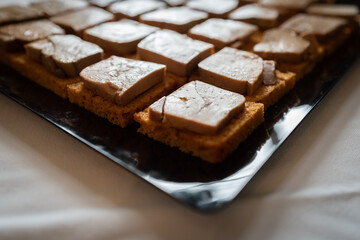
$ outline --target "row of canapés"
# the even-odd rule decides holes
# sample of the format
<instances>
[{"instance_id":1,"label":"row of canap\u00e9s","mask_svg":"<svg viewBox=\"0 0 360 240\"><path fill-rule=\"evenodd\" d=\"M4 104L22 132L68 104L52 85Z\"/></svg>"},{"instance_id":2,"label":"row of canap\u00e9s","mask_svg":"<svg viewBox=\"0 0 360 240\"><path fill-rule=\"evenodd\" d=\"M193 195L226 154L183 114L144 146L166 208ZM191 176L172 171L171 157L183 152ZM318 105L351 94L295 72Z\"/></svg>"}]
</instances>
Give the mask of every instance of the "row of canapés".
<instances>
[{"instance_id":1,"label":"row of canap\u00e9s","mask_svg":"<svg viewBox=\"0 0 360 240\"><path fill-rule=\"evenodd\" d=\"M355 19L357 12L350 17L349 11L355 6L342 6L341 11L336 12L332 5L317 5L325 15L339 15L332 17L306 14L282 7L278 18L289 18L278 27L265 30L263 25L259 26L231 19L209 18L210 9L208 13L184 7L162 7L137 17L142 23L127 19L116 20L113 14L97 7L86 7L54 16L45 10L46 3L38 3L50 19L30 20L42 16L39 12L30 17L29 11L18 10L25 8L17 6L0 9L0 19L4 19L4 9L8 12L9 19L16 11L19 18L25 22L0 26L0 46L2 53L0 59L30 79L77 104L124 128L135 120L141 124L139 131L157 140L178 148L210 162L222 162L264 119L264 109L275 103L294 86L296 81L311 70L320 60L340 46L358 29ZM250 4L237 8L231 15L245 8L250 15L254 13L253 8L264 9L260 5ZM77 5L76 1L50 1L63 6ZM108 9L124 3L132 5L140 0L115 2Z\"/></svg>"}]
</instances>

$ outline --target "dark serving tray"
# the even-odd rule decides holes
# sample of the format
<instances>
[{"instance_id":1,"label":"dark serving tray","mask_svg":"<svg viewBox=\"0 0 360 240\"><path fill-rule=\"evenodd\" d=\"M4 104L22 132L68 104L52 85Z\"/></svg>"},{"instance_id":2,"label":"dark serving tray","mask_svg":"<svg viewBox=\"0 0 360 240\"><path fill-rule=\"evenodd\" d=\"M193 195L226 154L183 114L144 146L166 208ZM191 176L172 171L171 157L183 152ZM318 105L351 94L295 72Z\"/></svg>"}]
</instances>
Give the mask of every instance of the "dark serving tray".
<instances>
[{"instance_id":1,"label":"dark serving tray","mask_svg":"<svg viewBox=\"0 0 360 240\"><path fill-rule=\"evenodd\" d=\"M0 65L0 92L47 120L84 143L184 204L205 212L213 211L221 208L233 200L255 174L280 146L316 105L342 77L359 56L358 43L359 38L353 38L344 48L329 57L315 68L313 72L297 83L294 89L285 96L276 104L266 111L265 120L235 152L222 163L218 164L210 164L143 136L137 132L138 125L136 123L127 128L123 129L63 99L25 78L5 65Z\"/></svg>"}]
</instances>

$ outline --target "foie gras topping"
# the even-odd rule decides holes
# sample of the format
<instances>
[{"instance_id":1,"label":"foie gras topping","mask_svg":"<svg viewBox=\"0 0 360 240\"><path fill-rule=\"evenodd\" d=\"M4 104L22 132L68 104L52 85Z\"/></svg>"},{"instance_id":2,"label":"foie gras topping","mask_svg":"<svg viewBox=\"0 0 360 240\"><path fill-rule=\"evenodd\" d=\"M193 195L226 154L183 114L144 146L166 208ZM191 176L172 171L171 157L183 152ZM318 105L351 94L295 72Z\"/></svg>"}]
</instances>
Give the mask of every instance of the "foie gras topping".
<instances>
[{"instance_id":1,"label":"foie gras topping","mask_svg":"<svg viewBox=\"0 0 360 240\"><path fill-rule=\"evenodd\" d=\"M166 4L160 1L154 0L125 0L127 1L116 2L111 5L110 4L109 10L117 16L117 18L121 18L125 17L130 19L137 20L140 15L166 6Z\"/></svg>"},{"instance_id":2,"label":"foie gras topping","mask_svg":"<svg viewBox=\"0 0 360 240\"><path fill-rule=\"evenodd\" d=\"M332 36L341 28L346 25L346 20L340 18L330 17L319 16L304 14L297 14L286 21L280 26L281 28L290 29L296 32L301 35L305 35L312 34L316 36L319 41L325 40Z\"/></svg>"},{"instance_id":3,"label":"foie gras topping","mask_svg":"<svg viewBox=\"0 0 360 240\"><path fill-rule=\"evenodd\" d=\"M138 45L138 53L141 59L167 65L167 70L180 76L188 76L200 61L213 53L215 47L211 44L196 40L194 40L186 36L170 30L159 30L143 39Z\"/></svg>"},{"instance_id":4,"label":"foie gras topping","mask_svg":"<svg viewBox=\"0 0 360 240\"><path fill-rule=\"evenodd\" d=\"M86 87L97 93L100 96L119 105L124 105L132 101L136 97L149 89L156 84L164 80L166 66L161 64L128 59L115 56L112 57L85 68L80 74L84 82Z\"/></svg>"},{"instance_id":5,"label":"foie gras topping","mask_svg":"<svg viewBox=\"0 0 360 240\"><path fill-rule=\"evenodd\" d=\"M172 7L184 5L187 1L188 0L164 0L164 2L165 2L170 6Z\"/></svg>"},{"instance_id":6,"label":"foie gras topping","mask_svg":"<svg viewBox=\"0 0 360 240\"><path fill-rule=\"evenodd\" d=\"M74 77L78 76L81 70L86 67L101 60L102 59L103 51L100 47L92 43L87 42L74 35L57 35L53 36L49 36L47 39L34 42L25 45L26 52L29 58L36 61L41 61L48 71L59 77Z\"/></svg>"},{"instance_id":7,"label":"foie gras topping","mask_svg":"<svg viewBox=\"0 0 360 240\"><path fill-rule=\"evenodd\" d=\"M197 25L191 29L188 34L192 38L208 42L214 44L217 49L220 49L236 41L240 41L244 42L253 34L258 30L257 26L237 21L232 20L218 19L210 19L198 25Z\"/></svg>"},{"instance_id":8,"label":"foie gras topping","mask_svg":"<svg viewBox=\"0 0 360 240\"><path fill-rule=\"evenodd\" d=\"M42 11L32 7L27 6L15 5L11 5L9 6L1 7L0 10L0 25L5 24L16 22L17 22L34 19L44 16L43 12Z\"/></svg>"},{"instance_id":9,"label":"foie gras topping","mask_svg":"<svg viewBox=\"0 0 360 240\"><path fill-rule=\"evenodd\" d=\"M243 21L257 25L262 28L269 28L277 26L279 17L279 11L272 9L259 6L255 4L249 4L241 7L237 9L229 14L229 18L231 19Z\"/></svg>"},{"instance_id":10,"label":"foie gras topping","mask_svg":"<svg viewBox=\"0 0 360 240\"><path fill-rule=\"evenodd\" d=\"M238 6L238 1L236 0L191 0L186 3L188 7L199 10L204 11L210 14L211 17L226 17L227 14Z\"/></svg>"},{"instance_id":11,"label":"foie gras topping","mask_svg":"<svg viewBox=\"0 0 360 240\"><path fill-rule=\"evenodd\" d=\"M304 60L308 51L310 46L310 42L300 37L294 32L290 30L285 29L275 28L276 29L271 29L264 32L262 41L253 47L254 52L261 56L262 58L267 59L272 59L277 61L292 62L300 62Z\"/></svg>"},{"instance_id":12,"label":"foie gras topping","mask_svg":"<svg viewBox=\"0 0 360 240\"><path fill-rule=\"evenodd\" d=\"M52 35L60 34L64 34L65 32L64 30L55 24L48 20L35 20L27 22L8 25L0 27L0 33L6 35L10 36L19 41L25 43L45 38L46 37Z\"/></svg>"},{"instance_id":13,"label":"foie gras topping","mask_svg":"<svg viewBox=\"0 0 360 240\"><path fill-rule=\"evenodd\" d=\"M117 54L126 54L136 52L136 48L138 43L144 38L158 29L158 28L147 25L131 20L124 19L117 22L104 23L98 26L88 29L84 33L84 39L97 44L107 51L113 52Z\"/></svg>"},{"instance_id":14,"label":"foie gras topping","mask_svg":"<svg viewBox=\"0 0 360 240\"><path fill-rule=\"evenodd\" d=\"M160 99L149 107L150 113L150 119L156 121L160 121L166 125L180 129L183 129L202 134L215 134L224 127L226 123L243 110L245 105L245 99L242 95L222 89L206 83L197 80L188 83L169 95Z\"/></svg>"},{"instance_id":15,"label":"foie gras topping","mask_svg":"<svg viewBox=\"0 0 360 240\"><path fill-rule=\"evenodd\" d=\"M70 32L76 34L81 35L84 30L88 28L92 27L101 23L113 20L114 19L114 15L100 8L95 7L91 7L85 9L50 18L52 19L50 20L63 27Z\"/></svg>"},{"instance_id":16,"label":"foie gras topping","mask_svg":"<svg viewBox=\"0 0 360 240\"><path fill-rule=\"evenodd\" d=\"M116 1L117 0L91 0L89 1L92 5L103 8L109 7L108 6Z\"/></svg>"},{"instance_id":17,"label":"foie gras topping","mask_svg":"<svg viewBox=\"0 0 360 240\"><path fill-rule=\"evenodd\" d=\"M180 33L185 33L192 27L208 18L208 14L207 13L195 10L185 7L172 7L174 8L161 9L141 15L140 17L140 21L157 27L164 28L176 31Z\"/></svg>"},{"instance_id":18,"label":"foie gras topping","mask_svg":"<svg viewBox=\"0 0 360 240\"><path fill-rule=\"evenodd\" d=\"M306 10L307 13L316 15L320 15L336 17L351 18L355 18L359 12L359 8L355 5L345 4L327 4L323 3L325 4L313 4L309 6Z\"/></svg>"},{"instance_id":19,"label":"foie gras topping","mask_svg":"<svg viewBox=\"0 0 360 240\"><path fill-rule=\"evenodd\" d=\"M276 77L275 73L276 65L275 61L269 60L264 60L263 62L264 66L263 77L263 84L266 85L272 85L276 84Z\"/></svg>"},{"instance_id":20,"label":"foie gras topping","mask_svg":"<svg viewBox=\"0 0 360 240\"><path fill-rule=\"evenodd\" d=\"M300 10L304 10L310 3L314 1L315 0L259 0L259 4L263 6L277 8L289 9Z\"/></svg>"},{"instance_id":21,"label":"foie gras topping","mask_svg":"<svg viewBox=\"0 0 360 240\"><path fill-rule=\"evenodd\" d=\"M48 1L50 0L46 0L44 1L43 1L31 3L31 7L32 6L41 10L48 16L53 16L67 12L77 10L84 8L88 6L88 2L83 0L54 0Z\"/></svg>"},{"instance_id":22,"label":"foie gras topping","mask_svg":"<svg viewBox=\"0 0 360 240\"><path fill-rule=\"evenodd\" d=\"M201 80L222 88L242 94L252 95L261 84L263 71L263 60L258 55L248 52L239 50L232 48L226 47L213 55L207 58L198 64Z\"/></svg>"}]
</instances>

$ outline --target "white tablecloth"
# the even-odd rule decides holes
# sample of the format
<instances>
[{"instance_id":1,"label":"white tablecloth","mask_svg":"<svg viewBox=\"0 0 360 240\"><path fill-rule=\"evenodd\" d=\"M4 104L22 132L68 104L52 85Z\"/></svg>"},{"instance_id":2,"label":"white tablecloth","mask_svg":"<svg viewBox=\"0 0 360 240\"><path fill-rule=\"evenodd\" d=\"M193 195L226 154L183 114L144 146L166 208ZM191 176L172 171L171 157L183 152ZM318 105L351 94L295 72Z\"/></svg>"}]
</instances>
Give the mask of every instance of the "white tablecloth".
<instances>
[{"instance_id":1,"label":"white tablecloth","mask_svg":"<svg viewBox=\"0 0 360 240\"><path fill-rule=\"evenodd\" d=\"M0 239L180 239L360 239L360 84L360 60L324 99L301 125L289 138L232 203L226 208L217 213L204 215L185 207L145 182L6 97L0 93Z\"/></svg>"}]
</instances>

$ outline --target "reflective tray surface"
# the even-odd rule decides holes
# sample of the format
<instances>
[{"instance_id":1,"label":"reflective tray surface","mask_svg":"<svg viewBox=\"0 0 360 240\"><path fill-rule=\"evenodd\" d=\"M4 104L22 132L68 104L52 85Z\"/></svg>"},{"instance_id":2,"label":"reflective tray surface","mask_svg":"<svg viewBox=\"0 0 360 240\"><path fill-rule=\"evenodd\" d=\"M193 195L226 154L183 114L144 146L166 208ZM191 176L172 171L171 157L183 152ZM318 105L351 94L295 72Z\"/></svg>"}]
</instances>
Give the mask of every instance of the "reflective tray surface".
<instances>
[{"instance_id":1,"label":"reflective tray surface","mask_svg":"<svg viewBox=\"0 0 360 240\"><path fill-rule=\"evenodd\" d=\"M22 105L102 154L182 203L193 208L204 212L208 212L220 209L232 201L263 165L283 143L291 133L335 84L341 84L341 78L358 58L357 38L348 43L347 47L329 57L315 68L311 74L296 84L295 88L285 96L276 104L266 111L265 120L233 154L221 164L210 164L172 148L150 139L137 132L138 125L136 123L127 128L123 129L59 97L25 78L5 65L0 65L0 92Z\"/></svg>"}]
</instances>

